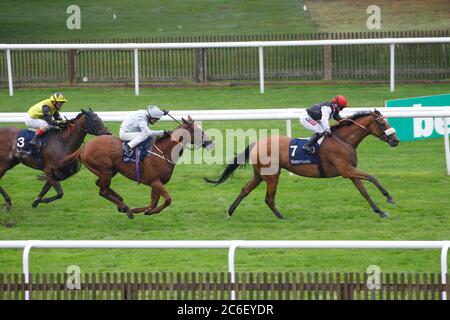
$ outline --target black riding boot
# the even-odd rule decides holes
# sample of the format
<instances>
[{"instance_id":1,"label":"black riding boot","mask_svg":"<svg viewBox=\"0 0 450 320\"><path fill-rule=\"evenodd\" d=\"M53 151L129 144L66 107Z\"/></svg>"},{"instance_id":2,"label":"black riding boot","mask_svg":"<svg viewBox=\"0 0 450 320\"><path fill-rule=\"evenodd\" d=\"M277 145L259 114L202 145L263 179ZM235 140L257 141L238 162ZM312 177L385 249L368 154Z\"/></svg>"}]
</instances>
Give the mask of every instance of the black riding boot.
<instances>
[{"instance_id":1,"label":"black riding boot","mask_svg":"<svg viewBox=\"0 0 450 320\"><path fill-rule=\"evenodd\" d=\"M302 149L308 153L311 154L315 152L315 150L314 146L317 142L322 136L324 134L319 133L315 133L303 146Z\"/></svg>"},{"instance_id":2,"label":"black riding boot","mask_svg":"<svg viewBox=\"0 0 450 320\"><path fill-rule=\"evenodd\" d=\"M35 135L29 143L29 144L33 146L37 149L39 149L41 147L41 143L40 136L39 137L36 133Z\"/></svg>"}]
</instances>

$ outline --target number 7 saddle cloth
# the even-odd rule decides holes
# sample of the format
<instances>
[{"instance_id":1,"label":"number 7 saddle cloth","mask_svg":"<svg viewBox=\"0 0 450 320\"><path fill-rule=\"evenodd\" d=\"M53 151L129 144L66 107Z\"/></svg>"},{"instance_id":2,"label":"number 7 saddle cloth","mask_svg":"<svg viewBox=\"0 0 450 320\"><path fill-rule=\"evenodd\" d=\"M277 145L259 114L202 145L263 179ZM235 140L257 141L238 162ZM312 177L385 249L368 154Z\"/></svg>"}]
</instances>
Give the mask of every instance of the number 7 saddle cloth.
<instances>
[{"instance_id":1,"label":"number 7 saddle cloth","mask_svg":"<svg viewBox=\"0 0 450 320\"><path fill-rule=\"evenodd\" d=\"M319 170L322 178L324 177L324 173L321 161L318 153L320 145L317 142L314 146L315 150L316 150L313 154L309 154L305 152L302 148L304 144L309 140L307 139L292 138L290 142L289 149L289 160L291 165L317 164L319 166Z\"/></svg>"}]
</instances>

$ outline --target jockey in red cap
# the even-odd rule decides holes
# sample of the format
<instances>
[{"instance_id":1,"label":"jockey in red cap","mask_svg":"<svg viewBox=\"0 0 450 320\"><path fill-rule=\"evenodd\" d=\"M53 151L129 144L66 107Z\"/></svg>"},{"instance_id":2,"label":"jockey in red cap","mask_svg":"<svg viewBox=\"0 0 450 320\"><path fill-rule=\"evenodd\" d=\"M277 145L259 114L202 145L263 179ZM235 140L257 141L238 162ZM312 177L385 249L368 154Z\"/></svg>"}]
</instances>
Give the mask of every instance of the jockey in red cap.
<instances>
[{"instance_id":1,"label":"jockey in red cap","mask_svg":"<svg viewBox=\"0 0 450 320\"><path fill-rule=\"evenodd\" d=\"M334 118L337 122L343 119L338 113L347 106L347 99L341 95L337 95L329 102L323 102L319 104L315 105L311 107L306 110L308 115L306 118L301 118L300 123L307 129L314 132L313 135L303 147L303 149L308 153L314 153L314 146L317 142L322 136L331 132L329 123L329 119Z\"/></svg>"}]
</instances>

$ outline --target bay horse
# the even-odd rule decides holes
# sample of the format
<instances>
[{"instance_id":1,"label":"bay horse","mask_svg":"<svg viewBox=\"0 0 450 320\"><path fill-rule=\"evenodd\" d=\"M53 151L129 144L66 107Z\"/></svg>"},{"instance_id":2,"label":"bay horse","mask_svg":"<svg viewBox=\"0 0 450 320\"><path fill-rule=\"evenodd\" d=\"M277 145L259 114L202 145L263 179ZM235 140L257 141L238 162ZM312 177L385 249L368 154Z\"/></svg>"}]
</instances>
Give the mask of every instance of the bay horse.
<instances>
[{"instance_id":1,"label":"bay horse","mask_svg":"<svg viewBox=\"0 0 450 320\"><path fill-rule=\"evenodd\" d=\"M197 147L211 149L214 145L212 141L200 127L189 116L187 120L182 118L183 123L171 133L155 139L153 146L153 152L146 156L140 164L141 173L139 182L151 187L151 201L150 206L130 209L119 194L110 187L112 179L118 172L129 179L138 181L136 173L135 163L122 162L122 142L119 138L111 136L100 136L90 141L78 151L62 160L62 164L66 165L75 159L79 159L88 169L98 177L96 184L99 188L99 195L114 203L118 211L126 214L128 218L133 219L135 214L143 212L147 215L157 214L170 205L171 201L170 195L164 186L171 178L177 161L182 154L186 145L190 143ZM157 207L161 195L165 201Z\"/></svg>"},{"instance_id":2,"label":"bay horse","mask_svg":"<svg viewBox=\"0 0 450 320\"><path fill-rule=\"evenodd\" d=\"M357 164L357 158L356 149L362 140L369 135L377 137L392 147L396 147L400 143L394 131L378 110L370 112L361 112L342 120L337 124L331 127L331 134L326 135L318 151L322 164L324 177L329 178L341 176L350 179L370 205L373 211L383 217L388 217L387 213L381 210L371 199L361 180L367 180L374 184L387 199L387 203L394 204L393 198L381 185L375 177L356 168ZM223 182L242 164L252 160L254 175L242 189L240 193L228 210L228 218L232 215L241 201L264 180L267 185L265 201L275 215L280 219L284 218L275 205L275 197L281 168L285 169L298 175L313 178L321 178L321 173L317 164L292 165L289 161L289 146L292 138L284 136L271 136L249 145L242 153L238 155L230 162L217 180L205 179L209 183L219 184ZM276 172L267 175L261 174L261 170L271 165L273 163L262 163L257 149L264 150L272 162L278 162ZM272 153L271 147L273 139L278 139L278 156L274 160L270 157Z\"/></svg>"},{"instance_id":3,"label":"bay horse","mask_svg":"<svg viewBox=\"0 0 450 320\"><path fill-rule=\"evenodd\" d=\"M47 142L41 146L41 154L42 162L31 156L26 158L16 157L16 139L18 134L21 129L13 127L6 127L0 128L0 179L8 171L20 163L28 167L44 171L46 181L41 191L36 199L32 202L32 207L37 207L39 203L49 203L63 197L63 191L59 181L66 179L77 172L79 168L79 163L73 163L69 166L58 166L60 160L79 149L85 138L86 134L101 135L110 133L96 113L90 109L87 111L82 110L74 119L68 120L66 125L59 129L52 128L44 137ZM11 198L0 185L0 192L3 197L5 202L2 206L9 210L12 206ZM52 186L57 194L53 197L43 198Z\"/></svg>"}]
</instances>

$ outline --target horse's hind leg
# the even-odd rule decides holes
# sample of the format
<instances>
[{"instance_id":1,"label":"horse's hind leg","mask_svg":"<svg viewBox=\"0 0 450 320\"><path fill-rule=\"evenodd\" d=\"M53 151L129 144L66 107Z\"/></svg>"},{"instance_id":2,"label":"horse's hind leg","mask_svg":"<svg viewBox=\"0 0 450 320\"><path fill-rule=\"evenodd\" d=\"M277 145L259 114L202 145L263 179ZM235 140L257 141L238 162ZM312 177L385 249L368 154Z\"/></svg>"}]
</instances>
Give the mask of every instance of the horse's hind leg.
<instances>
[{"instance_id":1,"label":"horse's hind leg","mask_svg":"<svg viewBox=\"0 0 450 320\"><path fill-rule=\"evenodd\" d=\"M231 217L234 212L242 200L250 194L252 190L253 190L261 183L262 179L260 175L256 172L255 172L253 177L247 183L242 189L239 195L238 196L229 208L228 211L228 217Z\"/></svg>"},{"instance_id":2,"label":"horse's hind leg","mask_svg":"<svg viewBox=\"0 0 450 320\"><path fill-rule=\"evenodd\" d=\"M99 187L100 188L99 195L114 203L117 207L120 213L121 212L122 212L126 213L127 217L131 219L135 218L134 217L133 214L128 206L119 199L114 196L115 191L112 191L110 187L111 181L112 176L108 175L101 175L96 183Z\"/></svg>"},{"instance_id":3,"label":"horse's hind leg","mask_svg":"<svg viewBox=\"0 0 450 320\"><path fill-rule=\"evenodd\" d=\"M265 200L266 204L270 207L273 213L280 219L284 219L284 217L278 210L275 205L275 198L279 177L279 173L278 173L274 175L265 175L261 177L266 181L267 185L266 197Z\"/></svg>"},{"instance_id":4,"label":"horse's hind leg","mask_svg":"<svg viewBox=\"0 0 450 320\"><path fill-rule=\"evenodd\" d=\"M0 188L0 192L3 197L5 201L5 203L0 206L4 207L8 212L11 209L12 205L11 199L4 189L1 186Z\"/></svg>"},{"instance_id":5,"label":"horse's hind leg","mask_svg":"<svg viewBox=\"0 0 450 320\"><path fill-rule=\"evenodd\" d=\"M109 188L110 193L116 198L122 202L123 202L123 198L115 191L111 188ZM97 179L96 184L99 188L100 186L100 179L101 178Z\"/></svg>"},{"instance_id":6,"label":"horse's hind leg","mask_svg":"<svg viewBox=\"0 0 450 320\"><path fill-rule=\"evenodd\" d=\"M0 206L3 207L8 211L11 209L12 205L11 199L10 197L2 187L0 185L0 193L3 197L5 201L5 203ZM6 171L3 167L1 170L0 168L0 179L1 179L7 170Z\"/></svg>"}]
</instances>

